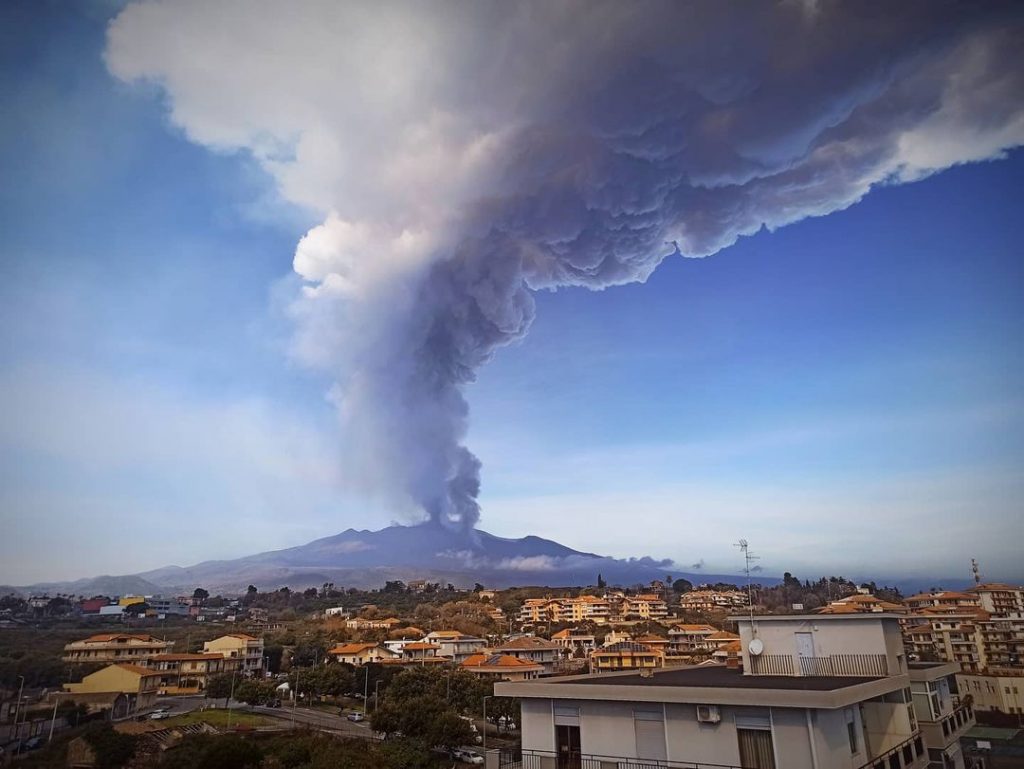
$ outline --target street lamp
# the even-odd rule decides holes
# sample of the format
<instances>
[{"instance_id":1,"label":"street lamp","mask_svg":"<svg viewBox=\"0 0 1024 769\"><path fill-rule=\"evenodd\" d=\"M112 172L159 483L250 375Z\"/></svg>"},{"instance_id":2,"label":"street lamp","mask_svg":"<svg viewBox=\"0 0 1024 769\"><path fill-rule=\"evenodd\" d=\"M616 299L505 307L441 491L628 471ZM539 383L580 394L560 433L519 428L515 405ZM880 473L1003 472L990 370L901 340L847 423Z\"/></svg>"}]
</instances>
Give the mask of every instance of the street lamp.
<instances>
[{"instance_id":1,"label":"street lamp","mask_svg":"<svg viewBox=\"0 0 1024 769\"><path fill-rule=\"evenodd\" d=\"M483 748L485 755L487 750L486 742L487 734L487 700L494 697L494 695L487 695L483 697Z\"/></svg>"},{"instance_id":2,"label":"street lamp","mask_svg":"<svg viewBox=\"0 0 1024 769\"><path fill-rule=\"evenodd\" d=\"M378 706L379 688L380 679L379 678L375 681L374 694L374 711L375 713Z\"/></svg>"}]
</instances>

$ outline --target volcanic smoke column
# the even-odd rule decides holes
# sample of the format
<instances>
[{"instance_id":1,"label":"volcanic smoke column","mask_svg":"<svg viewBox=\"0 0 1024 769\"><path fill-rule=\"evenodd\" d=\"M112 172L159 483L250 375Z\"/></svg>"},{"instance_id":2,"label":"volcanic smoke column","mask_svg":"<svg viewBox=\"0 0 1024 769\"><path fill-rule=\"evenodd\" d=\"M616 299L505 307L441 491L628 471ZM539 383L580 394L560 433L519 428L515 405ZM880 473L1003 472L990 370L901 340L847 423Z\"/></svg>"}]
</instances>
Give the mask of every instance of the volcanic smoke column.
<instances>
[{"instance_id":1,"label":"volcanic smoke column","mask_svg":"<svg viewBox=\"0 0 1024 769\"><path fill-rule=\"evenodd\" d=\"M270 0L155 0L129 6L111 23L106 58L111 72L125 80L149 79L167 92L172 118L192 140L220 150L243 150L273 177L283 198L324 218L297 246L293 268L304 284L294 305L296 358L330 371L349 455L350 480L400 499L442 525L469 528L479 519L480 462L464 445L469 421L464 391L497 349L524 337L535 314L531 291L574 286L596 290L646 279L668 255L707 256L750 234L850 207L877 185L910 182L958 164L996 158L1024 142L1024 7L1017 3L964 4L937 0L746 3L580 1L335 3L301 0L282 6Z\"/></svg>"}]
</instances>

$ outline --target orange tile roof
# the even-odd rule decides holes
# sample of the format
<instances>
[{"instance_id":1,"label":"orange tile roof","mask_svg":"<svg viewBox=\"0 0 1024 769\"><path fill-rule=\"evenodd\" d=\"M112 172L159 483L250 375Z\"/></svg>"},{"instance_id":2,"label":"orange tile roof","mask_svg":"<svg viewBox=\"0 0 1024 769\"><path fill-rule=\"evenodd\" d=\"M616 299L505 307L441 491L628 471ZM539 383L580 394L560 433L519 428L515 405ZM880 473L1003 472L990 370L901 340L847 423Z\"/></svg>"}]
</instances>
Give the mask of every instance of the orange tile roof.
<instances>
[{"instance_id":1,"label":"orange tile roof","mask_svg":"<svg viewBox=\"0 0 1024 769\"><path fill-rule=\"evenodd\" d=\"M118 663L112 666L120 668L126 671L134 673L144 677L162 676L161 672L140 666L126 663Z\"/></svg>"},{"instance_id":2,"label":"orange tile roof","mask_svg":"<svg viewBox=\"0 0 1024 769\"><path fill-rule=\"evenodd\" d=\"M357 654L368 649L376 648L378 644L370 642L364 642L360 643L356 642L336 646L328 651L329 654Z\"/></svg>"},{"instance_id":3,"label":"orange tile roof","mask_svg":"<svg viewBox=\"0 0 1024 769\"><path fill-rule=\"evenodd\" d=\"M518 658L510 655L477 653L466 658L461 664L462 667L471 668L485 667L510 668L520 668L543 669L542 665Z\"/></svg>"},{"instance_id":4,"label":"orange tile roof","mask_svg":"<svg viewBox=\"0 0 1024 769\"><path fill-rule=\"evenodd\" d=\"M676 624L670 629L670 633L674 630L678 630L694 632L699 631L705 631L715 632L715 628L706 624Z\"/></svg>"},{"instance_id":5,"label":"orange tile roof","mask_svg":"<svg viewBox=\"0 0 1024 769\"><path fill-rule=\"evenodd\" d=\"M405 650L428 650L432 649L436 650L440 650L441 646L427 642L413 642L405 644L402 648Z\"/></svg>"},{"instance_id":6,"label":"orange tile roof","mask_svg":"<svg viewBox=\"0 0 1024 769\"><path fill-rule=\"evenodd\" d=\"M708 636L707 635L707 640L732 640L739 639L739 635L725 631L719 631Z\"/></svg>"},{"instance_id":7,"label":"orange tile roof","mask_svg":"<svg viewBox=\"0 0 1024 769\"><path fill-rule=\"evenodd\" d=\"M156 642L161 640L147 634L108 633L109 634L96 634L85 639L81 642L109 642L118 639L133 639L146 642Z\"/></svg>"}]
</instances>

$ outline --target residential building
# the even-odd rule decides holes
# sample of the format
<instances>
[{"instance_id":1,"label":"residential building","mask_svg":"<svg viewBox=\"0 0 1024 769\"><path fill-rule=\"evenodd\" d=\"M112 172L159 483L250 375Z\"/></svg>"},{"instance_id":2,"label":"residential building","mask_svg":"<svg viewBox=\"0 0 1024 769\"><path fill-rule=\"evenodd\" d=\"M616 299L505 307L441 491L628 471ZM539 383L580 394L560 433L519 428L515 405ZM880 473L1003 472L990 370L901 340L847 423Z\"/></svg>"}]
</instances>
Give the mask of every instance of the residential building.
<instances>
[{"instance_id":1,"label":"residential building","mask_svg":"<svg viewBox=\"0 0 1024 769\"><path fill-rule=\"evenodd\" d=\"M567 628L552 635L550 640L562 647L564 656L587 656L596 646L596 638L591 632L581 628Z\"/></svg>"},{"instance_id":2,"label":"residential building","mask_svg":"<svg viewBox=\"0 0 1024 769\"><path fill-rule=\"evenodd\" d=\"M964 769L965 761L959 741L975 724L975 720L971 698L960 697L956 677L960 667L954 663L931 663L911 662L909 672L914 709L929 755L929 769Z\"/></svg>"},{"instance_id":3,"label":"residential building","mask_svg":"<svg viewBox=\"0 0 1024 769\"><path fill-rule=\"evenodd\" d=\"M906 613L908 609L904 604L882 600L873 595L866 593L858 593L833 601L815 612L829 614L836 613Z\"/></svg>"},{"instance_id":4,"label":"residential building","mask_svg":"<svg viewBox=\"0 0 1024 769\"><path fill-rule=\"evenodd\" d=\"M329 650L328 654L334 657L339 662L358 666L390 660L399 660L403 656L399 653L395 652L380 644L369 642L357 642L353 643L340 644Z\"/></svg>"},{"instance_id":5,"label":"residential building","mask_svg":"<svg viewBox=\"0 0 1024 769\"><path fill-rule=\"evenodd\" d=\"M142 664L160 654L170 653L175 643L158 639L148 634L112 633L94 635L82 640L72 642L64 646L63 661L73 663L123 663Z\"/></svg>"},{"instance_id":6,"label":"residential building","mask_svg":"<svg viewBox=\"0 0 1024 769\"><path fill-rule=\"evenodd\" d=\"M562 655L562 646L555 642L533 636L523 636L504 643L494 648L493 652L512 656L532 663L541 664L546 675L552 673L556 662Z\"/></svg>"},{"instance_id":7,"label":"residential building","mask_svg":"<svg viewBox=\"0 0 1024 769\"><path fill-rule=\"evenodd\" d=\"M659 668L664 666L665 655L663 651L654 649L647 645L635 642L624 641L607 646L603 646L593 652L590 656L591 671L596 673L614 671L645 669Z\"/></svg>"},{"instance_id":8,"label":"residential building","mask_svg":"<svg viewBox=\"0 0 1024 769\"><path fill-rule=\"evenodd\" d=\"M574 598L559 599L556 621L564 623L593 622L597 624L605 624L609 619L611 611L611 604L607 599L589 595L584 595Z\"/></svg>"},{"instance_id":9,"label":"residential building","mask_svg":"<svg viewBox=\"0 0 1024 769\"><path fill-rule=\"evenodd\" d=\"M522 769L611 765L621 769L644 766L683 767L706 765L755 769L925 769L929 760L923 735L915 714L897 616L875 614L802 616L738 618L742 666L710 665L495 683L495 695L520 697L522 712Z\"/></svg>"},{"instance_id":10,"label":"residential building","mask_svg":"<svg viewBox=\"0 0 1024 769\"><path fill-rule=\"evenodd\" d=\"M110 665L84 677L80 683L63 684L64 691L72 695L125 694L128 700L128 710L133 711L151 706L156 699L160 684L161 672L138 665L119 663Z\"/></svg>"},{"instance_id":11,"label":"residential building","mask_svg":"<svg viewBox=\"0 0 1024 769\"><path fill-rule=\"evenodd\" d=\"M685 612L692 613L724 612L748 605L748 594L742 591L721 591L698 589L682 594L679 601L680 609Z\"/></svg>"},{"instance_id":12,"label":"residential building","mask_svg":"<svg viewBox=\"0 0 1024 769\"><path fill-rule=\"evenodd\" d=\"M546 598L524 600L517 619L522 624L539 624L557 622L561 614L561 605L557 600Z\"/></svg>"},{"instance_id":13,"label":"residential building","mask_svg":"<svg viewBox=\"0 0 1024 769\"><path fill-rule=\"evenodd\" d=\"M440 646L439 656L450 658L455 664L459 664L472 655L485 649L488 642L484 639L464 634L458 631L450 630L438 630L427 634L423 639L426 642Z\"/></svg>"},{"instance_id":14,"label":"residential building","mask_svg":"<svg viewBox=\"0 0 1024 769\"><path fill-rule=\"evenodd\" d=\"M634 596L627 596L621 606L622 618L628 620L655 621L663 619L668 616L668 607L658 594L642 594Z\"/></svg>"},{"instance_id":15,"label":"residential building","mask_svg":"<svg viewBox=\"0 0 1024 769\"><path fill-rule=\"evenodd\" d=\"M513 681L529 680L536 678L545 671L542 665L506 654L477 653L460 662L460 668L479 677L496 680Z\"/></svg>"},{"instance_id":16,"label":"residential building","mask_svg":"<svg viewBox=\"0 0 1024 769\"><path fill-rule=\"evenodd\" d=\"M350 616L350 612L342 606L327 608L324 612L324 616L327 618L335 617L334 618L348 619Z\"/></svg>"},{"instance_id":17,"label":"residential building","mask_svg":"<svg viewBox=\"0 0 1024 769\"><path fill-rule=\"evenodd\" d=\"M915 611L925 609L934 611L954 613L981 608L979 597L965 592L947 591L938 591L914 595L904 599L904 604L910 609Z\"/></svg>"},{"instance_id":18,"label":"residential building","mask_svg":"<svg viewBox=\"0 0 1024 769\"><path fill-rule=\"evenodd\" d=\"M167 694L178 694L197 693L205 690L210 678L216 675L240 670L242 659L226 657L219 653L174 653L159 655L149 660L147 667L160 673L160 690Z\"/></svg>"},{"instance_id":19,"label":"residential building","mask_svg":"<svg viewBox=\"0 0 1024 769\"><path fill-rule=\"evenodd\" d=\"M977 597L981 608L992 615L999 617L1024 617L1024 587L1007 585L1002 583L984 583L965 592Z\"/></svg>"},{"instance_id":20,"label":"residential building","mask_svg":"<svg viewBox=\"0 0 1024 769\"><path fill-rule=\"evenodd\" d=\"M962 696L971 695L974 709L979 712L992 713L1000 713L1020 716L1024 715L1024 673L1010 674L989 674L968 672L957 675L957 687Z\"/></svg>"},{"instance_id":21,"label":"residential building","mask_svg":"<svg viewBox=\"0 0 1024 769\"><path fill-rule=\"evenodd\" d=\"M261 675L264 664L264 644L262 639L243 633L235 633L226 635L204 643L203 650L205 654L218 653L227 658L236 658L241 660L239 672L245 675Z\"/></svg>"},{"instance_id":22,"label":"residential building","mask_svg":"<svg viewBox=\"0 0 1024 769\"><path fill-rule=\"evenodd\" d=\"M706 624L678 624L671 627L668 632L669 640L667 655L677 657L689 657L696 654L710 653L715 650L715 645L706 639L718 631L713 626Z\"/></svg>"}]
</instances>

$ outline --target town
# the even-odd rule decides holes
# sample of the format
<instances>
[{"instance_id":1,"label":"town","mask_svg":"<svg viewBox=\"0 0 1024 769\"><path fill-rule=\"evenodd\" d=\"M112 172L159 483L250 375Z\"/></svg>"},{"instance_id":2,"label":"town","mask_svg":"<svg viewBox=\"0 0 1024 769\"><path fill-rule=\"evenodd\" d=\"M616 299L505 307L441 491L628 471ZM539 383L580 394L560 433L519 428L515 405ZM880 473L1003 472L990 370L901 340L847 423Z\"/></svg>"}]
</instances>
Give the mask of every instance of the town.
<instances>
[{"instance_id":1,"label":"town","mask_svg":"<svg viewBox=\"0 0 1024 769\"><path fill-rule=\"evenodd\" d=\"M0 737L4 758L32 766L128 766L132 756L179 755L195 740L236 739L258 746L274 739L330 740L336 745L364 743L379 766L429 766L441 757L502 768L553 769L588 766L859 767L1000 767L1024 752L1024 587L980 581L963 591L937 589L905 597L894 588L833 577L804 582L788 573L778 585L695 585L669 576L646 585L610 588L598 574L595 586L573 588L460 589L423 580L392 581L371 592L333 586L264 592L253 586L242 596L213 596L200 587L188 596L6 596L0 599ZM124 764L108 763L112 743L121 746ZM404 746L399 760L386 752Z\"/></svg>"}]
</instances>

